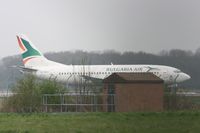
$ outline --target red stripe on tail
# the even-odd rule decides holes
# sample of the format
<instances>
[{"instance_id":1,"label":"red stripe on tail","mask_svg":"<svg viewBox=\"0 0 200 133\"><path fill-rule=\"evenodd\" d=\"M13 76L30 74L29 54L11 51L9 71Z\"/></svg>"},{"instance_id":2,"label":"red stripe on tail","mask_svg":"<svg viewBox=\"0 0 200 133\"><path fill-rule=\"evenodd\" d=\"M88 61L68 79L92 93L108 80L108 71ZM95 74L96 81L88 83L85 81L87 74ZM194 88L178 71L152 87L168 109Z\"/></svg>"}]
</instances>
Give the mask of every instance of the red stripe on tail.
<instances>
[{"instance_id":1,"label":"red stripe on tail","mask_svg":"<svg viewBox=\"0 0 200 133\"><path fill-rule=\"evenodd\" d=\"M31 57L29 58L28 58L24 60L23 59L23 64L25 64L30 60L36 57Z\"/></svg>"},{"instance_id":2,"label":"red stripe on tail","mask_svg":"<svg viewBox=\"0 0 200 133\"><path fill-rule=\"evenodd\" d=\"M25 51L26 50L19 37L17 36L18 43L21 49L21 50Z\"/></svg>"}]
</instances>

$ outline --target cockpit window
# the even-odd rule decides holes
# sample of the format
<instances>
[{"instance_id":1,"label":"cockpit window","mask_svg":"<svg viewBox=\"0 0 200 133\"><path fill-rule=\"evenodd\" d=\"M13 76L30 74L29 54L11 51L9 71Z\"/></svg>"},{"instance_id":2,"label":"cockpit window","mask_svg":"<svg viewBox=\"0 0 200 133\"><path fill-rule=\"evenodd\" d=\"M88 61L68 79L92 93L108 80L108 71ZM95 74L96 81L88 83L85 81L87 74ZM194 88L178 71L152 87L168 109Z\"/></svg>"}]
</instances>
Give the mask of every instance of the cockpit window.
<instances>
[{"instance_id":1,"label":"cockpit window","mask_svg":"<svg viewBox=\"0 0 200 133\"><path fill-rule=\"evenodd\" d=\"M177 70L179 69L173 71L176 73L181 73L181 70Z\"/></svg>"}]
</instances>

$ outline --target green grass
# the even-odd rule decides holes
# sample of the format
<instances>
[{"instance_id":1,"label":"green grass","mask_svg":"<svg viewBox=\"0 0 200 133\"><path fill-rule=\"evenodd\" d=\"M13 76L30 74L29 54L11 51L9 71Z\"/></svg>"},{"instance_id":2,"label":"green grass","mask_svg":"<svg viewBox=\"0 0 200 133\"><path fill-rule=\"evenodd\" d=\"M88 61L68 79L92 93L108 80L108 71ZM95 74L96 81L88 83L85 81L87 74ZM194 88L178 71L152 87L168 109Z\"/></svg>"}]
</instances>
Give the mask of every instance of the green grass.
<instances>
[{"instance_id":1,"label":"green grass","mask_svg":"<svg viewBox=\"0 0 200 133\"><path fill-rule=\"evenodd\" d=\"M200 133L200 112L197 111L193 112L186 111L184 112L172 112L150 113L73 113L51 114L18 114L10 113L6 114L4 113L0 114L0 133Z\"/></svg>"}]
</instances>

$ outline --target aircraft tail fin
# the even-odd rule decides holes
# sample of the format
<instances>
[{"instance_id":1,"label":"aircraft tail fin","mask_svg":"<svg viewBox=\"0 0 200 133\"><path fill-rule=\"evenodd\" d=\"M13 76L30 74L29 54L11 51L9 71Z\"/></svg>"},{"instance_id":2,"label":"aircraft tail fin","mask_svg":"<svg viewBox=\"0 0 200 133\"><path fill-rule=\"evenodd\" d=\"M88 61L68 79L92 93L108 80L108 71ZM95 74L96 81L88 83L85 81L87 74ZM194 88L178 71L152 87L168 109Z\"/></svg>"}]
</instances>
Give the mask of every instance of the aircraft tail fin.
<instances>
[{"instance_id":1,"label":"aircraft tail fin","mask_svg":"<svg viewBox=\"0 0 200 133\"><path fill-rule=\"evenodd\" d=\"M44 66L48 66L50 63L50 61L46 59L43 55L33 44L25 35L17 35L17 40L20 48L23 61L24 66L30 68Z\"/></svg>"}]
</instances>

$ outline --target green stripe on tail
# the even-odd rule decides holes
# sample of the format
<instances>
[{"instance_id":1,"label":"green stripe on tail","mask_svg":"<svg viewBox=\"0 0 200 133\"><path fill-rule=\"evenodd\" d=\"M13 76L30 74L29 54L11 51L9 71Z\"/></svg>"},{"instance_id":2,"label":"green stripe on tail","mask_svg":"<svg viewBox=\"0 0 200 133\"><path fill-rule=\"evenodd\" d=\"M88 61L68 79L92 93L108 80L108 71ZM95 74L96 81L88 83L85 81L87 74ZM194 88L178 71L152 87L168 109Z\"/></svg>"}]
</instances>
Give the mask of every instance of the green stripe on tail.
<instances>
[{"instance_id":1,"label":"green stripe on tail","mask_svg":"<svg viewBox=\"0 0 200 133\"><path fill-rule=\"evenodd\" d=\"M23 59L30 57L37 56L42 56L39 51L38 51L31 46L30 43L22 38L21 39L22 43L23 43L27 50L27 51L22 54Z\"/></svg>"}]
</instances>

